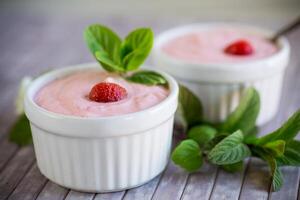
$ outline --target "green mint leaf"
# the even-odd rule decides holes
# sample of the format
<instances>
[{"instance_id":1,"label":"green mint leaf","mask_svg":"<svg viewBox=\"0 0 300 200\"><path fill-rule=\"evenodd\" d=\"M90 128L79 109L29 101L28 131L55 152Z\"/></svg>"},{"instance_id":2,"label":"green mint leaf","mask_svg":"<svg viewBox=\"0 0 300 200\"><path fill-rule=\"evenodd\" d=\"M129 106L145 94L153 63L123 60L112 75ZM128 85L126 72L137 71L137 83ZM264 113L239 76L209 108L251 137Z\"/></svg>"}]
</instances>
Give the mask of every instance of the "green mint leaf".
<instances>
[{"instance_id":1,"label":"green mint leaf","mask_svg":"<svg viewBox=\"0 0 300 200\"><path fill-rule=\"evenodd\" d=\"M96 51L94 55L95 57L106 71L113 72L124 72L123 68L122 68L116 63L112 60L111 60L109 56L106 52L102 51Z\"/></svg>"},{"instance_id":2,"label":"green mint leaf","mask_svg":"<svg viewBox=\"0 0 300 200\"><path fill-rule=\"evenodd\" d=\"M167 81L163 76L156 72L152 71L149 71L144 70L136 72L135 73L128 77L126 79L132 82L139 83L147 85L167 85Z\"/></svg>"},{"instance_id":3,"label":"green mint leaf","mask_svg":"<svg viewBox=\"0 0 300 200\"><path fill-rule=\"evenodd\" d=\"M96 24L88 26L84 32L84 38L90 50L97 60L98 60L105 70L112 72L122 72L124 71L122 67L120 67L121 60L120 56L120 52L121 40L116 33L115 33L110 29L109 28L102 25Z\"/></svg>"},{"instance_id":4,"label":"green mint leaf","mask_svg":"<svg viewBox=\"0 0 300 200\"><path fill-rule=\"evenodd\" d=\"M15 123L10 130L10 132L9 139L13 142L21 146L23 146L32 143L32 139L30 125L29 121L25 115L26 114L21 114Z\"/></svg>"},{"instance_id":5,"label":"green mint leaf","mask_svg":"<svg viewBox=\"0 0 300 200\"><path fill-rule=\"evenodd\" d=\"M266 162L267 161L271 171L272 181L272 190L275 191L279 191L283 184L283 179L282 174L280 170L274 157L267 156L266 158Z\"/></svg>"},{"instance_id":6,"label":"green mint leaf","mask_svg":"<svg viewBox=\"0 0 300 200\"><path fill-rule=\"evenodd\" d=\"M178 165L188 171L191 172L198 170L202 165L203 163L202 153L198 144L198 143L190 139L189 139L181 142L174 150L171 156L172 159L174 163Z\"/></svg>"},{"instance_id":7,"label":"green mint leaf","mask_svg":"<svg viewBox=\"0 0 300 200\"><path fill-rule=\"evenodd\" d=\"M272 187L273 191L279 191L283 184L283 179L282 174L278 166L276 165L278 164L276 164L275 169L272 170ZM276 163L276 161L274 162Z\"/></svg>"},{"instance_id":8,"label":"green mint leaf","mask_svg":"<svg viewBox=\"0 0 300 200\"><path fill-rule=\"evenodd\" d=\"M258 141L258 139L255 132L254 134L250 133L244 136L244 143L246 144L250 144L255 145Z\"/></svg>"},{"instance_id":9,"label":"green mint leaf","mask_svg":"<svg viewBox=\"0 0 300 200\"><path fill-rule=\"evenodd\" d=\"M203 149L206 151L210 151L212 149L220 142L229 135L227 134L222 134L218 133L215 137L204 145Z\"/></svg>"},{"instance_id":10,"label":"green mint leaf","mask_svg":"<svg viewBox=\"0 0 300 200\"><path fill-rule=\"evenodd\" d=\"M274 157L279 157L283 155L285 150L285 141L283 140L275 140L277 141L272 141L263 145L263 149L264 148L270 151Z\"/></svg>"},{"instance_id":11,"label":"green mint leaf","mask_svg":"<svg viewBox=\"0 0 300 200\"><path fill-rule=\"evenodd\" d=\"M300 109L294 113L280 128L271 133L260 138L259 139L258 144L264 144L271 141L280 140L288 141L293 139L298 133L300 130Z\"/></svg>"},{"instance_id":12,"label":"green mint leaf","mask_svg":"<svg viewBox=\"0 0 300 200\"><path fill-rule=\"evenodd\" d=\"M154 35L151 29L149 28L140 28L131 32L127 35L125 39L122 43L120 52L122 61L122 65L125 70L125 71L129 71L137 69L145 60L148 56L151 50L153 45Z\"/></svg>"},{"instance_id":13,"label":"green mint leaf","mask_svg":"<svg viewBox=\"0 0 300 200\"><path fill-rule=\"evenodd\" d=\"M192 139L198 143L201 147L208 143L209 142L216 136L217 132L218 131L214 128L210 126L206 125L198 125L200 126L195 126L190 129L188 133L188 137L191 139Z\"/></svg>"},{"instance_id":14,"label":"green mint leaf","mask_svg":"<svg viewBox=\"0 0 300 200\"><path fill-rule=\"evenodd\" d=\"M24 114L24 105L23 105L25 93L28 86L32 81L32 78L27 76L23 78L19 86L18 96L17 97L15 103L16 113L17 115L21 115Z\"/></svg>"},{"instance_id":15,"label":"green mint leaf","mask_svg":"<svg viewBox=\"0 0 300 200\"><path fill-rule=\"evenodd\" d=\"M276 158L278 165L283 166L300 166L300 141L294 140L292 140L287 143L286 142L285 150L283 156Z\"/></svg>"},{"instance_id":16,"label":"green mint leaf","mask_svg":"<svg viewBox=\"0 0 300 200\"><path fill-rule=\"evenodd\" d=\"M239 161L241 162L233 163L234 164L221 165L221 166L225 171L233 173L234 172L240 171L242 170L244 165L243 161Z\"/></svg>"},{"instance_id":17,"label":"green mint leaf","mask_svg":"<svg viewBox=\"0 0 300 200\"><path fill-rule=\"evenodd\" d=\"M243 142L243 133L239 130L225 138L220 142L210 151L208 155L208 159L213 163L219 165L232 164L241 161L247 157L251 155L251 153L248 147Z\"/></svg>"},{"instance_id":18,"label":"green mint leaf","mask_svg":"<svg viewBox=\"0 0 300 200\"><path fill-rule=\"evenodd\" d=\"M267 162L270 168L272 179L272 189L273 191L277 191L281 188L283 184L283 180L282 175L277 163L276 159L273 155L269 153L267 149L259 146L256 146L251 149L254 153L254 154Z\"/></svg>"},{"instance_id":19,"label":"green mint leaf","mask_svg":"<svg viewBox=\"0 0 300 200\"><path fill-rule=\"evenodd\" d=\"M241 100L240 103L236 109L232 112L221 126L221 130L227 132L233 132L237 130L241 130L244 134L248 134L250 132L254 129L257 117L259 113L260 107L260 100L258 92L253 88L251 87L246 90L244 95Z\"/></svg>"},{"instance_id":20,"label":"green mint leaf","mask_svg":"<svg viewBox=\"0 0 300 200\"><path fill-rule=\"evenodd\" d=\"M179 85L179 103L177 111L177 115L185 128L190 127L201 122L202 120L203 114L203 110L201 101L197 98L197 96L192 93L189 89L182 85Z\"/></svg>"}]
</instances>

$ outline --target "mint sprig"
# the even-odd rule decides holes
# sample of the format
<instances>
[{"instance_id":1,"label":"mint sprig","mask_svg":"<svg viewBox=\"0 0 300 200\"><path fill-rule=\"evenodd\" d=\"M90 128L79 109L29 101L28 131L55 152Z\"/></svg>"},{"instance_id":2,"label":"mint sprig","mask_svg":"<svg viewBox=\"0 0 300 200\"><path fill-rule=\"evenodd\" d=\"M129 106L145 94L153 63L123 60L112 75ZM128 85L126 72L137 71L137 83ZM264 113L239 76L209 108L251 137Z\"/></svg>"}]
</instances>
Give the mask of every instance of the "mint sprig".
<instances>
[{"instance_id":1,"label":"mint sprig","mask_svg":"<svg viewBox=\"0 0 300 200\"><path fill-rule=\"evenodd\" d=\"M222 131L231 133L239 129L245 134L247 134L251 132L255 126L256 119L259 113L260 107L260 100L258 92L253 88L251 87L246 90L244 95L241 100L240 103L236 109L228 116L226 120L222 123L221 128Z\"/></svg>"},{"instance_id":2,"label":"mint sprig","mask_svg":"<svg viewBox=\"0 0 300 200\"><path fill-rule=\"evenodd\" d=\"M239 162L243 160L251 155L251 153L247 145L246 146L243 142L244 137L242 131L238 130L225 138L221 141L209 152L208 157L209 161L214 164L220 165L233 164Z\"/></svg>"},{"instance_id":3,"label":"mint sprig","mask_svg":"<svg viewBox=\"0 0 300 200\"><path fill-rule=\"evenodd\" d=\"M25 94L28 86L31 83L32 79L31 77L24 77L21 81L19 87L18 94L15 103L16 112L17 116L17 119L10 129L9 133L9 140L21 146L27 145L32 143L32 138L29 120L27 118L24 112L24 107L23 103Z\"/></svg>"},{"instance_id":4,"label":"mint sprig","mask_svg":"<svg viewBox=\"0 0 300 200\"><path fill-rule=\"evenodd\" d=\"M88 47L93 55L96 59L106 71L117 73L121 74L124 78L130 81L137 83L148 85L167 85L166 79L161 75L159 73L147 70L143 71L143 70L136 72L132 74L128 74L128 72L137 70L144 62L148 56L151 50L153 45L154 35L150 28L139 28L134 30L127 35L123 41L114 31L107 27L99 24L95 24L88 26L84 32L84 38Z\"/></svg>"},{"instance_id":5,"label":"mint sprig","mask_svg":"<svg viewBox=\"0 0 300 200\"><path fill-rule=\"evenodd\" d=\"M189 128L200 123L203 119L203 109L201 101L198 99L196 95L191 92L188 88L182 85L179 85L179 91L180 89L179 95L179 99L177 111L177 115L178 117L185 129Z\"/></svg>"},{"instance_id":6,"label":"mint sprig","mask_svg":"<svg viewBox=\"0 0 300 200\"><path fill-rule=\"evenodd\" d=\"M139 71L128 74L128 72L136 70L140 67L148 56L153 45L153 31L149 28L139 28L129 33L123 41L114 31L107 27L99 24L95 24L87 27L84 32L84 39L89 49L95 58L106 71L119 74L129 81L130 81L147 85L160 85L167 86L168 84L166 79L159 73L147 70ZM32 143L32 138L30 128L30 124L24 113L23 103L24 99L24 95L28 84L31 82L31 78L25 77L21 82L16 104L16 111L18 118L15 123L11 128L10 133L10 140L20 145L26 145Z\"/></svg>"},{"instance_id":7,"label":"mint sprig","mask_svg":"<svg viewBox=\"0 0 300 200\"><path fill-rule=\"evenodd\" d=\"M190 172L196 171L198 169L202 166L203 161L202 157L202 153L198 144L193 140L189 139L181 142L173 152L171 156L174 163L179 165L183 168Z\"/></svg>"},{"instance_id":8,"label":"mint sprig","mask_svg":"<svg viewBox=\"0 0 300 200\"><path fill-rule=\"evenodd\" d=\"M29 121L25 115L26 114L21 114L23 115L20 115L16 122L13 125L10 130L10 134L9 137L10 141L11 141L21 146L27 145L32 143L32 139L30 125Z\"/></svg>"},{"instance_id":9,"label":"mint sprig","mask_svg":"<svg viewBox=\"0 0 300 200\"><path fill-rule=\"evenodd\" d=\"M281 156L276 159L278 164L278 165L283 166L300 166L300 141L295 140L291 140L285 144L285 150L282 156Z\"/></svg>"},{"instance_id":10,"label":"mint sprig","mask_svg":"<svg viewBox=\"0 0 300 200\"><path fill-rule=\"evenodd\" d=\"M137 83L140 83L151 86L154 85L167 85L167 81L166 80L163 76L158 73L153 71L143 70L144 71L139 71L125 78L129 81Z\"/></svg>"},{"instance_id":11,"label":"mint sprig","mask_svg":"<svg viewBox=\"0 0 300 200\"><path fill-rule=\"evenodd\" d=\"M181 155L180 160L176 157L172 157L173 161L178 165L188 170L189 164L195 162L194 157L190 156L186 160L183 155L182 151L187 151L181 144L185 144L185 147L191 144L198 144L197 149L197 153L202 152L202 158L213 164L218 165L225 170L229 172L234 172L243 169L244 159L251 156L257 157L265 161L269 166L272 179L272 188L275 192L280 189L283 183L282 173L280 171L280 166L300 166L300 141L294 140L300 129L300 110L296 111L282 126L273 132L266 135L260 138L256 136L257 128L255 124L259 112L260 104L260 100L258 92L253 88L248 88L245 93L236 109L220 124L216 124L202 120L202 105L200 100L189 90L181 85L180 92L179 105L185 105L178 108L184 111L178 112L183 122L184 127L187 127L187 136L189 139L184 140L180 145L173 150L173 155ZM194 165L193 171L200 168L202 165Z\"/></svg>"}]
</instances>

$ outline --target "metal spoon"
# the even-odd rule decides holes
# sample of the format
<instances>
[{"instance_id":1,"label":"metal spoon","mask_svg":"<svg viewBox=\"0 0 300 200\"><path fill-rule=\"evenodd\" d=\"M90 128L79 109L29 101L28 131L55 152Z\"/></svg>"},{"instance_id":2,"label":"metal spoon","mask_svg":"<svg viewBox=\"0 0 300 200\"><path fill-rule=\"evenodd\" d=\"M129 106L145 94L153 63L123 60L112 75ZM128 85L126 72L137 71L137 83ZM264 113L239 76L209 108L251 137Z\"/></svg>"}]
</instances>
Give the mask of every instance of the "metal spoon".
<instances>
[{"instance_id":1,"label":"metal spoon","mask_svg":"<svg viewBox=\"0 0 300 200\"><path fill-rule=\"evenodd\" d=\"M300 16L298 16L294 21L287 25L282 28L275 33L270 39L271 41L275 43L280 36L284 35L289 32L296 28L299 24L300 26Z\"/></svg>"}]
</instances>

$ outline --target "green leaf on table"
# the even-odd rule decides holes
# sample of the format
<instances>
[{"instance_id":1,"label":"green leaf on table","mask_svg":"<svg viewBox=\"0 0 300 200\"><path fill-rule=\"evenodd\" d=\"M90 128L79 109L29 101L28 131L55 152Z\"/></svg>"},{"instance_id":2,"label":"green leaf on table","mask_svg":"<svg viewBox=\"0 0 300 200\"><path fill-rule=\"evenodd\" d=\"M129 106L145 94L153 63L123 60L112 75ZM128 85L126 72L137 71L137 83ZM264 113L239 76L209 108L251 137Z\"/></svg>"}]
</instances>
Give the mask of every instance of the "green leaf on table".
<instances>
[{"instance_id":1,"label":"green leaf on table","mask_svg":"<svg viewBox=\"0 0 300 200\"><path fill-rule=\"evenodd\" d=\"M226 133L227 134L223 133L218 133L215 137L204 145L203 149L206 151L210 151L212 149L220 142L229 135Z\"/></svg>"},{"instance_id":2,"label":"green leaf on table","mask_svg":"<svg viewBox=\"0 0 300 200\"><path fill-rule=\"evenodd\" d=\"M97 60L98 60L105 70L112 72L122 72L124 71L122 67L120 65L121 61L120 52L121 40L117 34L107 27L99 24L95 24L87 27L84 32L84 38L86 42L88 47Z\"/></svg>"},{"instance_id":3,"label":"green leaf on table","mask_svg":"<svg viewBox=\"0 0 300 200\"><path fill-rule=\"evenodd\" d=\"M237 108L232 112L221 126L221 130L227 132L233 132L237 130L241 130L244 134L247 134L252 131L255 127L256 120L258 116L260 108L260 100L258 92L253 88L251 87L246 90Z\"/></svg>"},{"instance_id":4,"label":"green leaf on table","mask_svg":"<svg viewBox=\"0 0 300 200\"><path fill-rule=\"evenodd\" d=\"M190 127L201 122L202 121L203 113L202 103L201 102L196 95L192 93L189 89L182 85L180 85L179 88L179 103L177 111L177 116L178 114L182 123L185 128Z\"/></svg>"},{"instance_id":5,"label":"green leaf on table","mask_svg":"<svg viewBox=\"0 0 300 200\"><path fill-rule=\"evenodd\" d=\"M122 43L120 52L122 61L122 65L125 70L125 71L129 71L137 69L145 60L148 56L151 50L153 45L154 35L151 29L149 28L139 28L129 33L128 35Z\"/></svg>"},{"instance_id":6,"label":"green leaf on table","mask_svg":"<svg viewBox=\"0 0 300 200\"><path fill-rule=\"evenodd\" d=\"M171 157L174 163L178 165L188 171L191 172L198 170L202 165L203 163L202 153L198 143L190 139L182 141L177 147L176 147L172 153Z\"/></svg>"},{"instance_id":7,"label":"green leaf on table","mask_svg":"<svg viewBox=\"0 0 300 200\"><path fill-rule=\"evenodd\" d=\"M241 171L243 168L243 163L244 165L243 161L239 161L239 162L231 164L223 165L220 166L225 170L225 171L233 173L234 172Z\"/></svg>"},{"instance_id":8,"label":"green leaf on table","mask_svg":"<svg viewBox=\"0 0 300 200\"><path fill-rule=\"evenodd\" d=\"M194 140L195 141L201 146L203 146L213 139L216 135L217 134L217 130L213 127L206 125L199 125L191 128L188 132L188 136L189 138Z\"/></svg>"},{"instance_id":9,"label":"green leaf on table","mask_svg":"<svg viewBox=\"0 0 300 200\"><path fill-rule=\"evenodd\" d=\"M283 156L276 158L278 165L283 166L300 166L300 141L294 140L292 140L287 143L286 142L285 150Z\"/></svg>"},{"instance_id":10,"label":"green leaf on table","mask_svg":"<svg viewBox=\"0 0 300 200\"><path fill-rule=\"evenodd\" d=\"M31 83L33 79L31 77L25 76L27 77L23 77L19 85L19 88L17 97L15 103L16 113L17 115L21 115L24 114L24 106L23 102L24 102L25 93L29 84Z\"/></svg>"},{"instance_id":11,"label":"green leaf on table","mask_svg":"<svg viewBox=\"0 0 300 200\"><path fill-rule=\"evenodd\" d=\"M222 165L231 164L242 161L242 160L251 155L251 153L248 147L243 142L244 136L243 138L243 133L239 130L225 138L220 142L210 151L208 155L208 159L213 163L218 165Z\"/></svg>"},{"instance_id":12,"label":"green leaf on table","mask_svg":"<svg viewBox=\"0 0 300 200\"><path fill-rule=\"evenodd\" d=\"M163 76L158 73L153 71L144 70L136 72L128 77L126 77L126 79L132 82L139 83L151 86L152 85L167 85L167 81Z\"/></svg>"},{"instance_id":13,"label":"green leaf on table","mask_svg":"<svg viewBox=\"0 0 300 200\"><path fill-rule=\"evenodd\" d=\"M271 141L280 140L288 141L293 139L297 135L300 130L300 109L294 113L280 128L271 133L260 138L259 139L258 144L263 144L267 143Z\"/></svg>"},{"instance_id":14,"label":"green leaf on table","mask_svg":"<svg viewBox=\"0 0 300 200\"><path fill-rule=\"evenodd\" d=\"M276 163L276 160L275 162L275 168L271 169L272 177L272 187L273 191L277 191L280 190L281 186L282 188L283 183L283 179L282 174L279 168Z\"/></svg>"},{"instance_id":15,"label":"green leaf on table","mask_svg":"<svg viewBox=\"0 0 300 200\"><path fill-rule=\"evenodd\" d=\"M271 152L273 156L278 157L282 156L284 154L285 148L285 144L286 144L284 140L277 140L269 142L262 146L266 149L270 151L268 152Z\"/></svg>"},{"instance_id":16,"label":"green leaf on table","mask_svg":"<svg viewBox=\"0 0 300 200\"><path fill-rule=\"evenodd\" d=\"M252 147L253 152L259 157L267 162L270 168L272 179L272 189L273 191L277 191L282 187L283 183L283 179L282 174L278 166L278 164L276 158L271 154L267 152L269 151L265 148L258 146L253 148Z\"/></svg>"},{"instance_id":17,"label":"green leaf on table","mask_svg":"<svg viewBox=\"0 0 300 200\"><path fill-rule=\"evenodd\" d=\"M21 114L15 123L10 130L10 134L9 137L10 141L11 141L21 146L23 146L32 143L32 139L30 125L29 121L25 115L26 114Z\"/></svg>"}]
</instances>

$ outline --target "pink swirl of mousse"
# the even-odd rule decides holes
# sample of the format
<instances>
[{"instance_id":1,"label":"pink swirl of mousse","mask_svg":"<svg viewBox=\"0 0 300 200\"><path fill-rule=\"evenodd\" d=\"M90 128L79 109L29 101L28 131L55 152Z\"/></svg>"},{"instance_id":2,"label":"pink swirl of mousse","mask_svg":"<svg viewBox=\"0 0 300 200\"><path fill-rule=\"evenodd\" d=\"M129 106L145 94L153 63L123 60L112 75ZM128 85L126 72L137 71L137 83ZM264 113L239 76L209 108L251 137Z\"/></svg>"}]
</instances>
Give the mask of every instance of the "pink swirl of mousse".
<instances>
[{"instance_id":1,"label":"pink swirl of mousse","mask_svg":"<svg viewBox=\"0 0 300 200\"><path fill-rule=\"evenodd\" d=\"M208 30L196 31L192 32L181 35L171 39L161 46L162 51L168 55L175 58L193 63L235 63L256 60L268 57L274 54L278 51L278 47L271 42L262 35L248 32L232 28L213 28ZM224 49L229 45L239 40L245 40L250 43L254 50L252 54L244 56L234 55L229 54L224 52Z\"/></svg>"},{"instance_id":2,"label":"pink swirl of mousse","mask_svg":"<svg viewBox=\"0 0 300 200\"><path fill-rule=\"evenodd\" d=\"M161 102L168 96L169 92L166 88L159 86L148 86L140 84L131 83L116 75L108 74L107 72L91 70L84 71L80 71L53 81L48 84L39 90L35 97L35 102L41 107L49 111L61 114L85 117L100 117L121 115L135 112L143 110L153 106ZM127 90L127 97L121 101L109 103L101 103L92 101L87 97L92 87L99 82L111 82L116 83L123 87Z\"/></svg>"}]
</instances>

